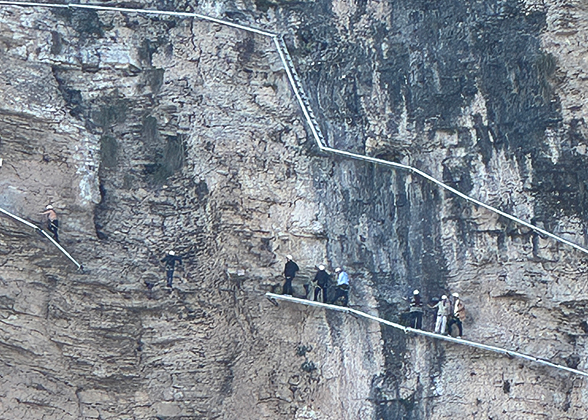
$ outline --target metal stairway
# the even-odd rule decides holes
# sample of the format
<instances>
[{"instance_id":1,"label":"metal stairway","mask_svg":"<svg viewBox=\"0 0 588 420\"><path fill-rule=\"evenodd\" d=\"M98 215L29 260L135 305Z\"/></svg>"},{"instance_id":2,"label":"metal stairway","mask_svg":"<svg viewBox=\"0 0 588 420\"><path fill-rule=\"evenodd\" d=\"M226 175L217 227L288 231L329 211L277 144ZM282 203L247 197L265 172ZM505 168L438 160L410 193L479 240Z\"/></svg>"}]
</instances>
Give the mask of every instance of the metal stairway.
<instances>
[{"instance_id":1,"label":"metal stairway","mask_svg":"<svg viewBox=\"0 0 588 420\"><path fill-rule=\"evenodd\" d=\"M291 86L304 114L308 124L319 147L323 150L327 145L327 144L311 106L310 107L310 102L304 90L302 82L298 74L288 49L282 36L274 35L274 41L288 77Z\"/></svg>"},{"instance_id":2,"label":"metal stairway","mask_svg":"<svg viewBox=\"0 0 588 420\"><path fill-rule=\"evenodd\" d=\"M588 254L588 249L586 248L482 202L461 192L426 173L414 167L403 164L354 153L329 147L311 107L307 96L304 91L301 79L297 73L292 59L283 38L277 34L195 13L126 8L120 7L108 7L89 4L62 4L6 1L0 1L0 5L27 7L62 8L77 8L126 13L153 15L161 15L194 18L232 27L272 38L284 67L291 87L296 97L306 121L319 148L323 151L331 154L412 172L436 184L440 187L476 205L487 209L519 224L527 227L538 233L549 237L584 253ZM351 308L335 306L286 296L267 293L268 298L343 312L375 321L401 330L408 333L451 342L526 360L586 377L588 373L552 363L548 361L506 349L405 327ZM81 270L82 266L45 232L41 232L56 246ZM4 210L0 209L2 213L36 230L37 226Z\"/></svg>"},{"instance_id":3,"label":"metal stairway","mask_svg":"<svg viewBox=\"0 0 588 420\"><path fill-rule=\"evenodd\" d=\"M227 26L268 37L273 39L278 53L286 71L291 87L298 101L307 123L318 146L322 151L344 157L387 166L397 169L407 170L436 184L442 188L476 205L487 209L534 231L588 254L588 249L575 243L536 226L519 218L480 201L461 192L426 173L412 166L337 149L327 146L327 142L322 132L305 93L300 78L297 73L289 52L281 36L271 32L196 13L188 12L164 11L160 10L102 6L90 4L72 4L21 2L0 0L0 5L26 7L61 8L72 8L151 15L159 15L195 18Z\"/></svg>"}]
</instances>

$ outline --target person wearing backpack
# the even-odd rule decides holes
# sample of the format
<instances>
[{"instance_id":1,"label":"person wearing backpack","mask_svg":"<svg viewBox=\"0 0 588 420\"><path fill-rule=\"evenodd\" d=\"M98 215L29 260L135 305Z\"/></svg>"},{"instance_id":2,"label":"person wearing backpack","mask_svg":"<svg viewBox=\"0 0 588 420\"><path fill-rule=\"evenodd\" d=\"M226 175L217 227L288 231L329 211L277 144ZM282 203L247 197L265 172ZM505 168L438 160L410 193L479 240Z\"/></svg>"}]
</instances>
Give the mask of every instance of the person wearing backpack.
<instances>
[{"instance_id":1,"label":"person wearing backpack","mask_svg":"<svg viewBox=\"0 0 588 420\"><path fill-rule=\"evenodd\" d=\"M448 323L447 329L450 334L451 332L451 328L455 323L458 327L459 333L457 338L462 338L463 332L462 323L465 319L465 307L463 303L460 299L458 293L453 293L452 295L454 299L453 304L453 311L452 316Z\"/></svg>"}]
</instances>

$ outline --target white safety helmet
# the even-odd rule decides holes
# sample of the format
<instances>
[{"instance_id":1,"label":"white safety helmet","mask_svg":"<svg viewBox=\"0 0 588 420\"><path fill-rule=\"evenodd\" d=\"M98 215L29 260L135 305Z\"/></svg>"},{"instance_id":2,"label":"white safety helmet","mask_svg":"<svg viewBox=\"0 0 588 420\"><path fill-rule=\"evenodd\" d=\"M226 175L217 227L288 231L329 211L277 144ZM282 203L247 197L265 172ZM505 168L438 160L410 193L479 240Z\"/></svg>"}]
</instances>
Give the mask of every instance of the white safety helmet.
<instances>
[{"instance_id":1,"label":"white safety helmet","mask_svg":"<svg viewBox=\"0 0 588 420\"><path fill-rule=\"evenodd\" d=\"M414 295L416 295L420 293L418 289L417 291L416 288L413 292Z\"/></svg>"},{"instance_id":2,"label":"white safety helmet","mask_svg":"<svg viewBox=\"0 0 588 420\"><path fill-rule=\"evenodd\" d=\"M319 267L319 271L320 269L321 271L325 270L325 266L323 265L319 265L318 269Z\"/></svg>"},{"instance_id":3,"label":"white safety helmet","mask_svg":"<svg viewBox=\"0 0 588 420\"><path fill-rule=\"evenodd\" d=\"M459 294L456 292L457 293L453 293L452 296L458 298L459 298Z\"/></svg>"},{"instance_id":4,"label":"white safety helmet","mask_svg":"<svg viewBox=\"0 0 588 420\"><path fill-rule=\"evenodd\" d=\"M48 210L52 210L53 208L53 206L51 205L47 205L46 208Z\"/></svg>"},{"instance_id":5,"label":"white safety helmet","mask_svg":"<svg viewBox=\"0 0 588 420\"><path fill-rule=\"evenodd\" d=\"M293 260L293 256L289 254L290 255L286 255L286 258L289 260Z\"/></svg>"},{"instance_id":6,"label":"white safety helmet","mask_svg":"<svg viewBox=\"0 0 588 420\"><path fill-rule=\"evenodd\" d=\"M172 250L173 251L169 251L169 255L174 256L175 256L175 252Z\"/></svg>"},{"instance_id":7,"label":"white safety helmet","mask_svg":"<svg viewBox=\"0 0 588 420\"><path fill-rule=\"evenodd\" d=\"M335 270L335 272L340 272L343 270L339 267L338 266Z\"/></svg>"},{"instance_id":8,"label":"white safety helmet","mask_svg":"<svg viewBox=\"0 0 588 420\"><path fill-rule=\"evenodd\" d=\"M449 298L445 295L444 295L440 298L443 300L445 300Z\"/></svg>"}]
</instances>

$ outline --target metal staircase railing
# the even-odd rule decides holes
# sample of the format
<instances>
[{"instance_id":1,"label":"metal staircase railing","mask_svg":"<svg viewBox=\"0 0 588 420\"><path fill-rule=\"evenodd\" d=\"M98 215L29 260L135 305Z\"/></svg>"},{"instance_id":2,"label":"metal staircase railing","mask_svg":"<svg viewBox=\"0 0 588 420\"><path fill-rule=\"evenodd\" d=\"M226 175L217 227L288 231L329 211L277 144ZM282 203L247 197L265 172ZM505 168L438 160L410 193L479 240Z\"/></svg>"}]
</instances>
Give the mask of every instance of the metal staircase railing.
<instances>
[{"instance_id":1,"label":"metal staircase railing","mask_svg":"<svg viewBox=\"0 0 588 420\"><path fill-rule=\"evenodd\" d=\"M192 12L183 12L103 6L88 4L65 4L5 1L0 0L0 5L27 7L50 7L88 9L94 10L153 15L162 15L182 17L190 17L212 22L272 38L284 67L292 89L298 101L306 121L319 148L325 152L367 162L388 166L397 169L407 170L436 184L440 187L478 206L483 207L508 219L584 253L588 254L588 249L584 247L530 223L490 205L484 203L459 191L428 174L414 167L407 165L328 147L326 139L322 132L305 93L300 78L297 73L288 49L281 36L271 32Z\"/></svg>"},{"instance_id":2,"label":"metal staircase railing","mask_svg":"<svg viewBox=\"0 0 588 420\"><path fill-rule=\"evenodd\" d=\"M588 249L538 227L515 216L509 214L469 196L416 168L403 164L354 153L329 147L310 105L310 101L305 93L301 79L297 73L292 59L283 38L277 34L219 19L195 13L112 7L87 4L62 4L6 1L0 0L0 5L28 7L49 7L91 9L101 11L163 15L182 17L191 17L213 22L272 38L282 62L290 84L304 115L305 119L318 146L322 151L348 158L410 171L436 184L440 187L474 204L485 208L515 222L580 251L588 254ZM588 376L586 372L560 365L535 357L497 347L437 334L402 326L351 308L335 306L286 296L267 293L268 298L334 310L347 313L369 319L401 330L406 332L455 343L523 359L579 375ZM43 230L44 235L81 269L81 265ZM0 208L1 212L20 222L38 230L37 226Z\"/></svg>"},{"instance_id":3,"label":"metal staircase railing","mask_svg":"<svg viewBox=\"0 0 588 420\"><path fill-rule=\"evenodd\" d=\"M299 103L305 117L308 125L318 146L323 149L327 144L311 106L308 97L305 93L301 79L298 74L288 49L282 36L274 36L274 41L288 77L290 84Z\"/></svg>"},{"instance_id":4,"label":"metal staircase railing","mask_svg":"<svg viewBox=\"0 0 588 420\"><path fill-rule=\"evenodd\" d=\"M575 369L553 363L543 359L498 347L475 342L450 336L442 335L400 325L349 307L345 307L297 298L291 296L274 294L269 292L265 294L270 299L287 301L288 302L338 311L365 318L400 330L407 334L414 334L467 346L497 353L505 355L511 358L515 357L579 375L588 377L588 373Z\"/></svg>"},{"instance_id":5,"label":"metal staircase railing","mask_svg":"<svg viewBox=\"0 0 588 420\"><path fill-rule=\"evenodd\" d=\"M41 234L51 242L55 246L72 262L76 265L78 269L83 271L83 266L77 261L56 241L45 231L36 225L7 211L7 210L0 208L0 213L1 213L31 228L37 232Z\"/></svg>"}]
</instances>

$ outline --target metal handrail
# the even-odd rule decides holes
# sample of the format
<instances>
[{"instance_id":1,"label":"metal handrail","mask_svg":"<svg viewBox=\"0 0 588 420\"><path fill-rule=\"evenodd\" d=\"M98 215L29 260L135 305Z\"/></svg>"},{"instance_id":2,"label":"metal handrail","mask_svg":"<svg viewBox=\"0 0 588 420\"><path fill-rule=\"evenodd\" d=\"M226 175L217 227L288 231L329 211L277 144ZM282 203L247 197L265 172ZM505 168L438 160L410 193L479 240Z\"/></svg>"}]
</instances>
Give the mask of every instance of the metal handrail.
<instances>
[{"instance_id":1,"label":"metal handrail","mask_svg":"<svg viewBox=\"0 0 588 420\"><path fill-rule=\"evenodd\" d=\"M54 239L46 232L40 228L36 225L22 218L11 213L4 209L0 208L0 212L9 217L21 223L26 225L31 228L40 233L56 246L66 257L76 265L79 270L83 270L83 266L78 262Z\"/></svg>"},{"instance_id":2,"label":"metal handrail","mask_svg":"<svg viewBox=\"0 0 588 420\"><path fill-rule=\"evenodd\" d=\"M192 17L232 27L272 38L285 70L290 85L295 95L318 147L325 152L350 158L410 171L434 183L452 193L466 200L491 211L562 243L588 254L588 249L574 243L523 220L482 202L459 191L428 174L414 167L403 164L333 148L326 145L325 138L316 120L312 116L312 111L303 99L304 91L286 45L280 35L266 31L196 13L153 10L103 6L87 4L64 4L25 2L4 1L0 0L0 5L39 7L73 8L130 13L136 13L185 17ZM428 332L403 326L354 309L305 300L271 293L265 293L269 298L323 308L356 315L399 329L405 332L451 342L523 359L565 371L587 377L588 373L552 363L548 361L506 349ZM81 269L84 268L74 258L45 232L40 231L73 262ZM1 212L22 223L39 231L37 226L0 208Z\"/></svg>"},{"instance_id":3,"label":"metal handrail","mask_svg":"<svg viewBox=\"0 0 588 420\"><path fill-rule=\"evenodd\" d=\"M430 175L414 167L394 162L354 153L328 147L322 147L318 142L320 149L333 154L336 154L355 159L406 170L410 171L432 182L454 194L477 205L485 208L506 218L531 229L541 234L552 238L557 241L568 245L580 251L588 254L588 249L539 227L510 214L467 195L446 184Z\"/></svg>"},{"instance_id":4,"label":"metal handrail","mask_svg":"<svg viewBox=\"0 0 588 420\"><path fill-rule=\"evenodd\" d=\"M546 360L514 351L494 346L484 344L450 336L442 335L400 325L349 307L345 307L297 298L285 295L280 295L268 292L266 296L271 299L280 300L316 307L352 314L361 317L389 326L402 331L406 334L414 334L467 346L497 353L505 355L509 357L515 357L579 375L588 377L588 372L582 371L553 363Z\"/></svg>"},{"instance_id":5,"label":"metal handrail","mask_svg":"<svg viewBox=\"0 0 588 420\"><path fill-rule=\"evenodd\" d=\"M220 19L209 16L191 12L186 12L168 11L153 9L143 9L119 7L103 6L88 4L79 4L69 3L65 4L53 3L20 2L16 1L0 1L0 5L39 7L73 8L97 10L100 11L110 11L126 13L135 13L155 15L162 15L182 17L192 17L224 25L270 37L274 37L277 35L270 32Z\"/></svg>"},{"instance_id":6,"label":"metal handrail","mask_svg":"<svg viewBox=\"0 0 588 420\"><path fill-rule=\"evenodd\" d=\"M588 255L588 249L584 247L503 211L493 206L484 203L463 193L415 167L329 147L325 143L325 138L316 120L311 117L311 111L303 99L304 92L301 83L296 82L296 71L288 50L280 35L267 31L196 13L188 12L182 12L103 6L88 4L63 4L7 1L0 0L0 5L39 7L75 8L128 13L136 13L185 17L192 17L232 27L272 38L286 72L289 82L304 115L306 121L318 146L322 151L355 159L410 171L436 184L442 188L474 204L485 208L510 220L527 227L532 230L578 250Z\"/></svg>"}]
</instances>

